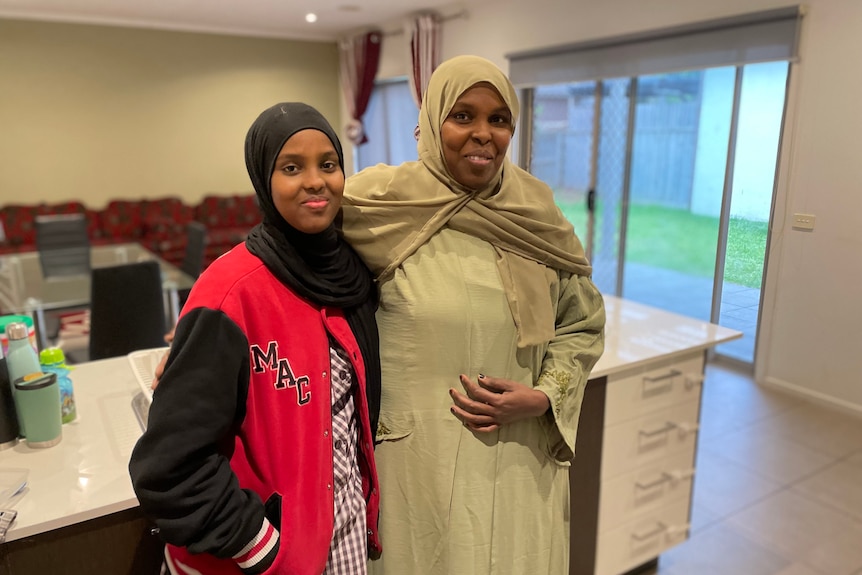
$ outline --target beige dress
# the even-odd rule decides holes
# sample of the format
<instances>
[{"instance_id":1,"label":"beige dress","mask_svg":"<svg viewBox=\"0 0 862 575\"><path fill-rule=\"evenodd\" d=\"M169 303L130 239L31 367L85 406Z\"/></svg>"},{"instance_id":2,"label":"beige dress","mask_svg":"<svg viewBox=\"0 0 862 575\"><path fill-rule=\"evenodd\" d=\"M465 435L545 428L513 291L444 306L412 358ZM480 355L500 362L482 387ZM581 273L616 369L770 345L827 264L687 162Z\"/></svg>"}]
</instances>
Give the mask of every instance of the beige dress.
<instances>
[{"instance_id":1,"label":"beige dress","mask_svg":"<svg viewBox=\"0 0 862 575\"><path fill-rule=\"evenodd\" d=\"M517 334L495 262L497 255L489 243L445 227L412 255L381 288L381 306L377 315L381 339L382 401L376 455L381 491L380 533L384 551L381 559L369 563L370 575L462 574L557 575L568 573L569 521L569 467L586 376L602 350L603 308L601 298L590 280L546 269L550 293L557 316L557 337L548 345L516 350ZM478 374L511 379L541 389L549 396L553 411L544 416L520 421L488 434L471 432L451 414L450 387L461 391L460 372L475 380Z\"/></svg>"}]
</instances>

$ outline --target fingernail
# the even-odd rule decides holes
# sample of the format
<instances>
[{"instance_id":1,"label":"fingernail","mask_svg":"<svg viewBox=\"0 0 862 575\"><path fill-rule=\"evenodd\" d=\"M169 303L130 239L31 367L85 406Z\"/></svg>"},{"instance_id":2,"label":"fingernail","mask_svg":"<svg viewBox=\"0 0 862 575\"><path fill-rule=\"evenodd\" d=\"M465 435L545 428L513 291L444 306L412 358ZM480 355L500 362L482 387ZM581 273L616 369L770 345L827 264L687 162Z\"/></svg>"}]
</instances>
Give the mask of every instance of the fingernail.
<instances>
[{"instance_id":1,"label":"fingernail","mask_svg":"<svg viewBox=\"0 0 862 575\"><path fill-rule=\"evenodd\" d=\"M455 410L454 407L450 407L450 412L453 414L455 414Z\"/></svg>"},{"instance_id":2,"label":"fingernail","mask_svg":"<svg viewBox=\"0 0 862 575\"><path fill-rule=\"evenodd\" d=\"M479 373L478 378L479 379L484 379L485 375L481 373Z\"/></svg>"}]
</instances>

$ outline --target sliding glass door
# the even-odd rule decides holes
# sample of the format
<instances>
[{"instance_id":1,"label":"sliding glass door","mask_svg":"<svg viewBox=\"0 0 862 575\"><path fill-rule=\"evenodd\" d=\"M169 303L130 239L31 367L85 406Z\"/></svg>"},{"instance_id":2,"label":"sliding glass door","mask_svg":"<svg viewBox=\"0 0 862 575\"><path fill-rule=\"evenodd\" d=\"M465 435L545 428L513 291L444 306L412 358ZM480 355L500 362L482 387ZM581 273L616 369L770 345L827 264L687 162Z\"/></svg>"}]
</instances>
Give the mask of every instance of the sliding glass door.
<instances>
[{"instance_id":1,"label":"sliding glass door","mask_svg":"<svg viewBox=\"0 0 862 575\"><path fill-rule=\"evenodd\" d=\"M732 176L728 178L729 195L728 224L723 266L716 285L718 308L714 313L719 323L744 332L744 338L718 346L717 353L744 360L752 357L759 318L765 259L773 201L773 194L784 111L789 66L786 61L745 65L740 71L737 111L737 124Z\"/></svg>"},{"instance_id":2,"label":"sliding glass door","mask_svg":"<svg viewBox=\"0 0 862 575\"><path fill-rule=\"evenodd\" d=\"M627 298L707 321L711 319L712 301L720 218L734 88L734 68L721 68L709 73L711 81L706 81L706 72L688 72L647 76L638 79L637 103L633 125L633 148L629 195L629 215L623 266L623 295Z\"/></svg>"},{"instance_id":3,"label":"sliding glass door","mask_svg":"<svg viewBox=\"0 0 862 575\"><path fill-rule=\"evenodd\" d=\"M630 78L594 82L537 87L533 95L532 142L529 167L532 173L546 182L554 189L559 207L574 226L593 263L595 284L605 293L618 293L620 254L620 234L628 156L629 108Z\"/></svg>"},{"instance_id":4,"label":"sliding glass door","mask_svg":"<svg viewBox=\"0 0 862 575\"><path fill-rule=\"evenodd\" d=\"M744 339L721 346L717 351L747 363L753 362L764 261L788 71L786 61L535 87L527 99L532 105L529 169L553 187L559 204L587 248L594 267L594 282L604 292L744 331Z\"/></svg>"}]
</instances>

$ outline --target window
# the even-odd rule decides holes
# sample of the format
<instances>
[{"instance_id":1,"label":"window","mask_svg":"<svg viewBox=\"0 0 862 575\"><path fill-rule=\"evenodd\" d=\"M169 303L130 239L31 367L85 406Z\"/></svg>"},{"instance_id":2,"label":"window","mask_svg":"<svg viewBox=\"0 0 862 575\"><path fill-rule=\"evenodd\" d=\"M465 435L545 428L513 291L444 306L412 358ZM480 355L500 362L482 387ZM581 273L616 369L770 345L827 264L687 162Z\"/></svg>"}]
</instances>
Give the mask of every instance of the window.
<instances>
[{"instance_id":1,"label":"window","mask_svg":"<svg viewBox=\"0 0 862 575\"><path fill-rule=\"evenodd\" d=\"M414 132L418 122L418 111L413 101L406 78L394 81L382 81L375 84L363 121L368 141L356 149L355 159L357 171L379 163L397 165L417 158L416 142Z\"/></svg>"}]
</instances>

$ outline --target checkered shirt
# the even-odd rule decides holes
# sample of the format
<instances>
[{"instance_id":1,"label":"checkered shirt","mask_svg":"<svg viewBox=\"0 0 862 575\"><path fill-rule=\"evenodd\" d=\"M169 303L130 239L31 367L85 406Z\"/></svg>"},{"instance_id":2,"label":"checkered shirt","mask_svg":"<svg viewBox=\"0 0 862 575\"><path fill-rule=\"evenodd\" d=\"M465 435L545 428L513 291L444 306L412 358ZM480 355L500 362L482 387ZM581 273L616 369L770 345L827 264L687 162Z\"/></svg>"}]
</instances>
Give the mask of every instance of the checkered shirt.
<instances>
[{"instance_id":1,"label":"checkered shirt","mask_svg":"<svg viewBox=\"0 0 862 575\"><path fill-rule=\"evenodd\" d=\"M359 421L356 416L353 392L355 388L353 369L346 354L337 343L330 341L331 376L334 500L334 529L326 569L323 575L365 575L367 558L366 505L362 489L362 481L358 463L357 426Z\"/></svg>"}]
</instances>

